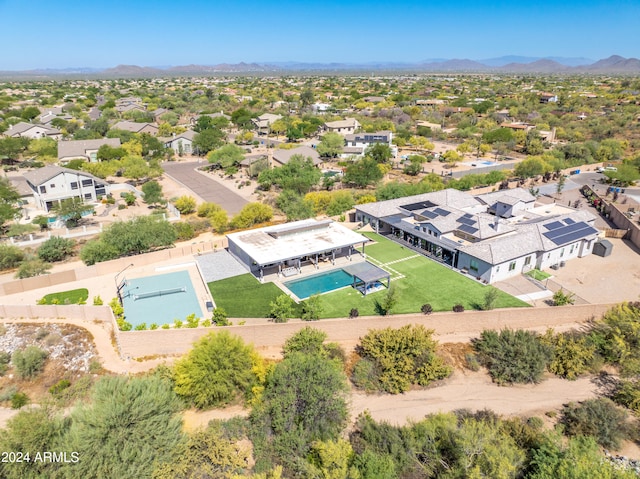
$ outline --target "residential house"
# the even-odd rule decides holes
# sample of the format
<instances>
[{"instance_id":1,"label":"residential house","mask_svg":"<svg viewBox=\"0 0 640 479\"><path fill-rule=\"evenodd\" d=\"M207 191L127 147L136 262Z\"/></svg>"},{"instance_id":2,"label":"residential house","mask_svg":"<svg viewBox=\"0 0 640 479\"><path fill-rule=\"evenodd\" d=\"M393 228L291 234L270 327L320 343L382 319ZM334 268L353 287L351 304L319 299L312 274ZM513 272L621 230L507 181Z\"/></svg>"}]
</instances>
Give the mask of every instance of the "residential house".
<instances>
[{"instance_id":1,"label":"residential house","mask_svg":"<svg viewBox=\"0 0 640 479\"><path fill-rule=\"evenodd\" d=\"M360 123L356 119L352 118L347 118L343 120L334 121L330 122L325 122L322 129L326 132L332 132L344 135L354 134L359 127L360 127Z\"/></svg>"},{"instance_id":2,"label":"residential house","mask_svg":"<svg viewBox=\"0 0 640 479\"><path fill-rule=\"evenodd\" d=\"M186 131L170 138L165 138L159 139L164 143L164 147L173 149L176 155L181 156L184 154L189 155L193 154L193 142L194 138L197 133L191 130Z\"/></svg>"},{"instance_id":3,"label":"residential house","mask_svg":"<svg viewBox=\"0 0 640 479\"><path fill-rule=\"evenodd\" d=\"M276 167L287 164L294 155L299 155L309 159L310 157L315 167L323 163L316 149L306 146L301 146L296 148L287 150L283 149L277 149L274 151L272 157Z\"/></svg>"},{"instance_id":4,"label":"residential house","mask_svg":"<svg viewBox=\"0 0 640 479\"><path fill-rule=\"evenodd\" d=\"M599 232L594 226L595 218L590 212L557 205L535 205L535 198L524 190L505 190L484 195L474 196L452 189L356 206L356 220L372 226L374 230L433 259L487 283L491 283L524 273L534 268L542 269L561 266L568 260L590 254Z\"/></svg>"},{"instance_id":5,"label":"residential house","mask_svg":"<svg viewBox=\"0 0 640 479\"><path fill-rule=\"evenodd\" d=\"M60 140L62 137L62 132L54 128L44 125L35 124L23 122L20 122L14 125L10 125L8 129L4 133L5 136L10 137L23 137L31 139L50 138L56 140Z\"/></svg>"},{"instance_id":6,"label":"residential house","mask_svg":"<svg viewBox=\"0 0 640 479\"><path fill-rule=\"evenodd\" d=\"M416 126L419 127L424 127L429 128L433 131L438 131L442 130L442 126L440 123L436 123L424 121L420 120L416 122Z\"/></svg>"},{"instance_id":7,"label":"residential house","mask_svg":"<svg viewBox=\"0 0 640 479\"><path fill-rule=\"evenodd\" d=\"M170 110L163 108L158 108L149 113L153 116L155 122L158 123L161 118L161 116L170 111Z\"/></svg>"},{"instance_id":8,"label":"residential house","mask_svg":"<svg viewBox=\"0 0 640 479\"><path fill-rule=\"evenodd\" d=\"M539 96L539 102L542 103L554 103L558 102L558 96L554 94L550 93L540 93Z\"/></svg>"},{"instance_id":9,"label":"residential house","mask_svg":"<svg viewBox=\"0 0 640 479\"><path fill-rule=\"evenodd\" d=\"M270 128L273 123L283 117L281 115L268 113L265 113L256 118L252 119L252 121L256 130L259 135L268 135L270 132Z\"/></svg>"},{"instance_id":10,"label":"residential house","mask_svg":"<svg viewBox=\"0 0 640 479\"><path fill-rule=\"evenodd\" d=\"M86 202L95 202L109 193L109 184L105 181L85 172L57 166L45 166L45 167L24 173L24 177L32 192L35 203L38 208L48 211L56 204L66 199L77 197L82 199Z\"/></svg>"},{"instance_id":11,"label":"residential house","mask_svg":"<svg viewBox=\"0 0 640 479\"><path fill-rule=\"evenodd\" d=\"M353 155L363 156L367 148L377 143L383 143L388 145L391 149L394 156L397 156L397 148L392 143L393 133L390 131L381 131L373 133L360 133L345 135L345 148L344 146L342 157L347 157Z\"/></svg>"},{"instance_id":12,"label":"residential house","mask_svg":"<svg viewBox=\"0 0 640 479\"><path fill-rule=\"evenodd\" d=\"M147 133L153 136L157 136L159 130L158 127L150 123L139 123L126 120L122 120L113 125L111 129L121 130L128 131L135 133Z\"/></svg>"},{"instance_id":13,"label":"residential house","mask_svg":"<svg viewBox=\"0 0 640 479\"><path fill-rule=\"evenodd\" d=\"M97 162L97 152L102 145L107 145L113 148L119 148L121 143L119 138L109 138L105 139L78 140L62 141L58 142L58 160L60 164L65 164L74 159L82 159L91 162Z\"/></svg>"}]
</instances>

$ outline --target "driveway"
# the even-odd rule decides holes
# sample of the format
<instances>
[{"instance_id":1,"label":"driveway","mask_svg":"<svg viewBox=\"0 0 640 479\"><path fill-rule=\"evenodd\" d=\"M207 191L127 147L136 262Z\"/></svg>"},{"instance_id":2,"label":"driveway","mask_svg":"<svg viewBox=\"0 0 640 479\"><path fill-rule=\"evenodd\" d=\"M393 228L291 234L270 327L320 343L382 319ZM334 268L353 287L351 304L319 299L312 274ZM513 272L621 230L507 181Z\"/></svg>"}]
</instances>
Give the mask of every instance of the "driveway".
<instances>
[{"instance_id":1,"label":"driveway","mask_svg":"<svg viewBox=\"0 0 640 479\"><path fill-rule=\"evenodd\" d=\"M201 173L195 170L199 166L203 166L207 163L194 162L166 162L162 164L165 174L177 182L183 185L204 201L218 204L231 215L238 213L248 202L248 201L227 187L224 183L217 181L214 176Z\"/></svg>"}]
</instances>

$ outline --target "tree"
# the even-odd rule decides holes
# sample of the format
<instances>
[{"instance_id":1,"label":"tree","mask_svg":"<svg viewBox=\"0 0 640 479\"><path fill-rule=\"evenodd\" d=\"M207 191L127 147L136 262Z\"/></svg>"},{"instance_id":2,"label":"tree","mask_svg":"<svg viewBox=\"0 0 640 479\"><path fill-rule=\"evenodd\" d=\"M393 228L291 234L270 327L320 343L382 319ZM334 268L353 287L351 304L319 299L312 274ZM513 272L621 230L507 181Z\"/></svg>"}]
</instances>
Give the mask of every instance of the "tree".
<instances>
[{"instance_id":1,"label":"tree","mask_svg":"<svg viewBox=\"0 0 640 479\"><path fill-rule=\"evenodd\" d=\"M575 300L575 295L570 292L565 293L561 288L553 294L552 300L554 306L562 306L567 305L574 304Z\"/></svg>"},{"instance_id":2,"label":"tree","mask_svg":"<svg viewBox=\"0 0 640 479\"><path fill-rule=\"evenodd\" d=\"M32 256L26 256L19 266L17 271L15 277L19 279L29 278L47 273L51 269L52 265L47 263L36 257Z\"/></svg>"},{"instance_id":3,"label":"tree","mask_svg":"<svg viewBox=\"0 0 640 479\"><path fill-rule=\"evenodd\" d=\"M148 204L153 207L154 205L165 202L162 191L162 186L156 181L148 181L142 185L143 198L144 202Z\"/></svg>"},{"instance_id":4,"label":"tree","mask_svg":"<svg viewBox=\"0 0 640 479\"><path fill-rule=\"evenodd\" d=\"M223 131L217 128L212 128L210 129L206 129L195 135L192 143L194 147L194 149L198 154L203 155L222 146L224 143L225 135Z\"/></svg>"},{"instance_id":5,"label":"tree","mask_svg":"<svg viewBox=\"0 0 640 479\"><path fill-rule=\"evenodd\" d=\"M104 229L100 237L100 241L104 244L114 248L121 256L144 253L153 249L167 247L172 245L176 238L175 230L169 222L158 218L153 216L140 216L126 222L122 221L113 223Z\"/></svg>"},{"instance_id":6,"label":"tree","mask_svg":"<svg viewBox=\"0 0 640 479\"><path fill-rule=\"evenodd\" d=\"M302 315L301 319L308 321L315 321L319 319L323 311L321 300L319 295L313 295L303 302L302 307Z\"/></svg>"},{"instance_id":7,"label":"tree","mask_svg":"<svg viewBox=\"0 0 640 479\"><path fill-rule=\"evenodd\" d=\"M270 317L277 323L282 323L287 322L289 318L293 317L293 306L294 302L290 297L285 294L280 294L282 295L277 296L275 300L270 302Z\"/></svg>"},{"instance_id":8,"label":"tree","mask_svg":"<svg viewBox=\"0 0 640 479\"><path fill-rule=\"evenodd\" d=\"M584 401L578 404L570 403L563 408L560 422L564 427L565 434L569 436L592 436L599 445L608 449L619 449L621 442L629 437L629 430L626 423L627 413L615 405L609 398L597 398Z\"/></svg>"},{"instance_id":9,"label":"tree","mask_svg":"<svg viewBox=\"0 0 640 479\"><path fill-rule=\"evenodd\" d=\"M311 200L308 200L306 196L304 198L295 192L290 190L283 190L276 200L276 205L286 216L288 221L293 221L305 219L315 216L314 208Z\"/></svg>"},{"instance_id":10,"label":"tree","mask_svg":"<svg viewBox=\"0 0 640 479\"><path fill-rule=\"evenodd\" d=\"M302 109L303 108L305 108L312 104L314 100L314 96L312 91L309 89L305 89L300 95L300 100Z\"/></svg>"},{"instance_id":11,"label":"tree","mask_svg":"<svg viewBox=\"0 0 640 479\"><path fill-rule=\"evenodd\" d=\"M0 157L5 156L12 160L16 160L24 150L28 147L29 143L29 138L24 137L15 138L11 137L0 139Z\"/></svg>"},{"instance_id":12,"label":"tree","mask_svg":"<svg viewBox=\"0 0 640 479\"><path fill-rule=\"evenodd\" d=\"M172 453L171 461L155 467L152 475L153 479L197 478L231 479L245 476L250 456L250 450L236 441L231 440L224 435L224 431L217 425L210 424L206 429L196 431L189 436L188 440L180 444Z\"/></svg>"},{"instance_id":13,"label":"tree","mask_svg":"<svg viewBox=\"0 0 640 479\"><path fill-rule=\"evenodd\" d=\"M20 195L16 188L11 184L7 178L0 178L0 231L6 221L12 220L18 218L21 210L20 205Z\"/></svg>"},{"instance_id":14,"label":"tree","mask_svg":"<svg viewBox=\"0 0 640 479\"><path fill-rule=\"evenodd\" d=\"M447 150L442 156L447 164L450 168L454 168L458 162L462 160L463 158L457 151L453 150Z\"/></svg>"},{"instance_id":15,"label":"tree","mask_svg":"<svg viewBox=\"0 0 640 479\"><path fill-rule=\"evenodd\" d=\"M28 346L23 350L18 350L13 352L12 357L12 362L17 374L20 379L30 379L34 377L42 371L48 354L47 352L35 346Z\"/></svg>"},{"instance_id":16,"label":"tree","mask_svg":"<svg viewBox=\"0 0 640 479\"><path fill-rule=\"evenodd\" d=\"M240 337L232 335L225 331L208 334L195 343L191 351L174 365L174 374L175 390L177 394L189 403L200 409L222 406L240 398L249 399L253 386L257 385L258 381L253 371L254 363L257 357L252 347L245 344Z\"/></svg>"},{"instance_id":17,"label":"tree","mask_svg":"<svg viewBox=\"0 0 640 479\"><path fill-rule=\"evenodd\" d=\"M248 228L254 225L270 221L273 217L273 209L268 205L261 203L255 202L245 205L239 213L233 217L230 223L231 228L240 229Z\"/></svg>"},{"instance_id":18,"label":"tree","mask_svg":"<svg viewBox=\"0 0 640 479\"><path fill-rule=\"evenodd\" d=\"M18 266L23 260L25 256L24 251L19 247L14 245L4 244L0 244L0 272L8 269L12 269Z\"/></svg>"},{"instance_id":19,"label":"tree","mask_svg":"<svg viewBox=\"0 0 640 479\"><path fill-rule=\"evenodd\" d=\"M628 186L634 184L640 177L640 172L637 167L630 164L623 164L617 167L617 171L605 171L604 174L610 179L623 186Z\"/></svg>"},{"instance_id":20,"label":"tree","mask_svg":"<svg viewBox=\"0 0 640 479\"><path fill-rule=\"evenodd\" d=\"M285 358L295 353L314 354L326 356L326 350L324 346L324 342L327 338L327 334L323 331L307 326L306 326L295 333L286 340L283 346L282 353Z\"/></svg>"},{"instance_id":21,"label":"tree","mask_svg":"<svg viewBox=\"0 0 640 479\"><path fill-rule=\"evenodd\" d=\"M226 169L237 166L244 158L244 151L241 147L231 144L227 144L211 152L207 156L208 160L210 163L219 165L221 168Z\"/></svg>"},{"instance_id":22,"label":"tree","mask_svg":"<svg viewBox=\"0 0 640 479\"><path fill-rule=\"evenodd\" d=\"M411 176L415 176L419 174L422 170L422 164L428 160L424 156L418 155L410 155L408 159L408 163L405 163L404 169L404 173Z\"/></svg>"},{"instance_id":23,"label":"tree","mask_svg":"<svg viewBox=\"0 0 640 479\"><path fill-rule=\"evenodd\" d=\"M89 241L84 245L80 251L80 258L88 267L99 262L108 261L119 257L120 253L116 247L99 240L92 240L94 241Z\"/></svg>"},{"instance_id":24,"label":"tree","mask_svg":"<svg viewBox=\"0 0 640 479\"><path fill-rule=\"evenodd\" d=\"M528 158L517 164L514 170L516 176L523 178L531 178L537 176L543 175L543 174L551 171L551 166L541 158L537 157Z\"/></svg>"},{"instance_id":25,"label":"tree","mask_svg":"<svg viewBox=\"0 0 640 479\"><path fill-rule=\"evenodd\" d=\"M189 214L194 212L196 208L196 201L192 196L183 195L175 200L174 204L176 208L182 214Z\"/></svg>"},{"instance_id":26,"label":"tree","mask_svg":"<svg viewBox=\"0 0 640 479\"><path fill-rule=\"evenodd\" d=\"M326 359L314 354L305 354L297 352L290 354L276 366L268 377L261 403L253 410L250 417L253 425L253 439L259 454L270 451L272 457L289 464L300 458L305 457L314 441L336 440L346 424L348 413L346 398L348 393L348 385L340 363L336 360Z\"/></svg>"},{"instance_id":27,"label":"tree","mask_svg":"<svg viewBox=\"0 0 640 479\"><path fill-rule=\"evenodd\" d=\"M72 198L64 199L59 203L54 205L52 209L58 216L63 218L67 227L77 227L85 213L93 211L93 207L84 203L83 199L78 197L74 197Z\"/></svg>"},{"instance_id":28,"label":"tree","mask_svg":"<svg viewBox=\"0 0 640 479\"><path fill-rule=\"evenodd\" d=\"M252 116L251 112L244 108L240 108L231 113L231 120L238 128L245 129L249 129L252 125Z\"/></svg>"},{"instance_id":29,"label":"tree","mask_svg":"<svg viewBox=\"0 0 640 479\"><path fill-rule=\"evenodd\" d=\"M344 137L337 133L333 132L327 132L322 138L316 149L321 157L335 158L341 154L343 150L344 142Z\"/></svg>"},{"instance_id":30,"label":"tree","mask_svg":"<svg viewBox=\"0 0 640 479\"><path fill-rule=\"evenodd\" d=\"M640 348L636 345L640 344L640 330L637 326L640 321L640 302L629 302L620 304L610 309L603 315L601 320L594 323L589 334L591 342L598 346L598 351L606 361L619 367L623 376L632 376L640 374Z\"/></svg>"},{"instance_id":31,"label":"tree","mask_svg":"<svg viewBox=\"0 0 640 479\"><path fill-rule=\"evenodd\" d=\"M321 171L313 165L312 160L301 155L293 155L285 165L267 170L261 172L258 178L258 182L263 189L268 189L275 185L285 190L292 190L299 194L307 193L312 187L318 184L322 175Z\"/></svg>"},{"instance_id":32,"label":"tree","mask_svg":"<svg viewBox=\"0 0 640 479\"><path fill-rule=\"evenodd\" d=\"M75 245L75 240L64 238L57 236L53 236L47 240L38 248L37 253L38 256L42 261L53 262L61 261L73 254L73 252Z\"/></svg>"},{"instance_id":33,"label":"tree","mask_svg":"<svg viewBox=\"0 0 640 479\"><path fill-rule=\"evenodd\" d=\"M398 302L398 292L394 286L390 286L385 294L385 295L380 303L378 303L378 308L381 314L385 316L391 314Z\"/></svg>"},{"instance_id":34,"label":"tree","mask_svg":"<svg viewBox=\"0 0 640 479\"><path fill-rule=\"evenodd\" d=\"M392 156L393 156L391 148L388 144L384 143L375 143L368 147L365 152L365 156L372 158L375 162L380 164L387 163Z\"/></svg>"},{"instance_id":35,"label":"tree","mask_svg":"<svg viewBox=\"0 0 640 479\"><path fill-rule=\"evenodd\" d=\"M548 368L550 372L567 379L572 380L587 372L593 364L596 351L595 345L591 344L587 340L586 336L571 332L555 334L550 328L541 339L546 344L552 349L552 356Z\"/></svg>"},{"instance_id":36,"label":"tree","mask_svg":"<svg viewBox=\"0 0 640 479\"><path fill-rule=\"evenodd\" d=\"M384 174L379 165L373 158L365 157L347 166L345 172L343 182L363 188L367 186L376 184L383 178Z\"/></svg>"},{"instance_id":37,"label":"tree","mask_svg":"<svg viewBox=\"0 0 640 479\"><path fill-rule=\"evenodd\" d=\"M77 407L71 414L71 425L65 439L65 450L77 452L81 459L75 463L65 465L63 472L66 477L121 478L133 478L150 477L155 463L167 462L184 439L181 429L182 421L177 413L182 405L171 388L169 381L157 377L129 378L116 376L101 378L94 386L90 403Z\"/></svg>"}]
</instances>

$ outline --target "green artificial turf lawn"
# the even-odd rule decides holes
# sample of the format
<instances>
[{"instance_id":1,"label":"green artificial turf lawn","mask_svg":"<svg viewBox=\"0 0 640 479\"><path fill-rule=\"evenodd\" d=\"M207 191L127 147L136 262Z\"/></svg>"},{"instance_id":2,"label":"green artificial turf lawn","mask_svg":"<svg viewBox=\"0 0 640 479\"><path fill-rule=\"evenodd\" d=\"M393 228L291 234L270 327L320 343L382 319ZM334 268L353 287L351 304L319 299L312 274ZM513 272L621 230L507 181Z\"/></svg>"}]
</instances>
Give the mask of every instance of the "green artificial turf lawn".
<instances>
[{"instance_id":1,"label":"green artificial turf lawn","mask_svg":"<svg viewBox=\"0 0 640 479\"><path fill-rule=\"evenodd\" d=\"M229 317L236 318L255 318L268 317L270 312L270 303L276 299L279 295L286 294L273 283L260 283L251 273L246 274L209 283L208 285L215 302L216 306L224 309Z\"/></svg>"},{"instance_id":2,"label":"green artificial turf lawn","mask_svg":"<svg viewBox=\"0 0 640 479\"><path fill-rule=\"evenodd\" d=\"M80 289L78 289L45 295L39 303L42 304L58 304L62 305L69 304L78 304L82 301L86 301L88 298L88 291L85 287ZM58 299L56 303L54 303L54 299Z\"/></svg>"}]
</instances>

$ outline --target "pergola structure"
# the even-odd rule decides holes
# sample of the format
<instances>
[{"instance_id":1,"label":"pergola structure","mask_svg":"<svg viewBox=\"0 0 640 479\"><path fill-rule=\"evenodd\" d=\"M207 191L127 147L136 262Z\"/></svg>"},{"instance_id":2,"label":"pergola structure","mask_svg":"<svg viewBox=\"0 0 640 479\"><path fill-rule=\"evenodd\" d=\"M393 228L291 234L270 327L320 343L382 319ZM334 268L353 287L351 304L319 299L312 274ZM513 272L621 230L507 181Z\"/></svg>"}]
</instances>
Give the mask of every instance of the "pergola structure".
<instances>
[{"instance_id":1,"label":"pergola structure","mask_svg":"<svg viewBox=\"0 0 640 479\"><path fill-rule=\"evenodd\" d=\"M276 273L285 277L300 274L302 263L313 264L317 270L320 261L330 261L334 265L337 256L344 256L350 260L354 253L360 253L353 247L361 243L364 255L364 245L369 239L331 220L318 220L311 219L235 233L227 234L229 252L262 281L266 273Z\"/></svg>"},{"instance_id":2,"label":"pergola structure","mask_svg":"<svg viewBox=\"0 0 640 479\"><path fill-rule=\"evenodd\" d=\"M390 288L390 273L366 261L346 266L342 268L346 273L353 275L353 287L365 295L372 291L373 287L381 281L381 280L386 279L386 287Z\"/></svg>"}]
</instances>

